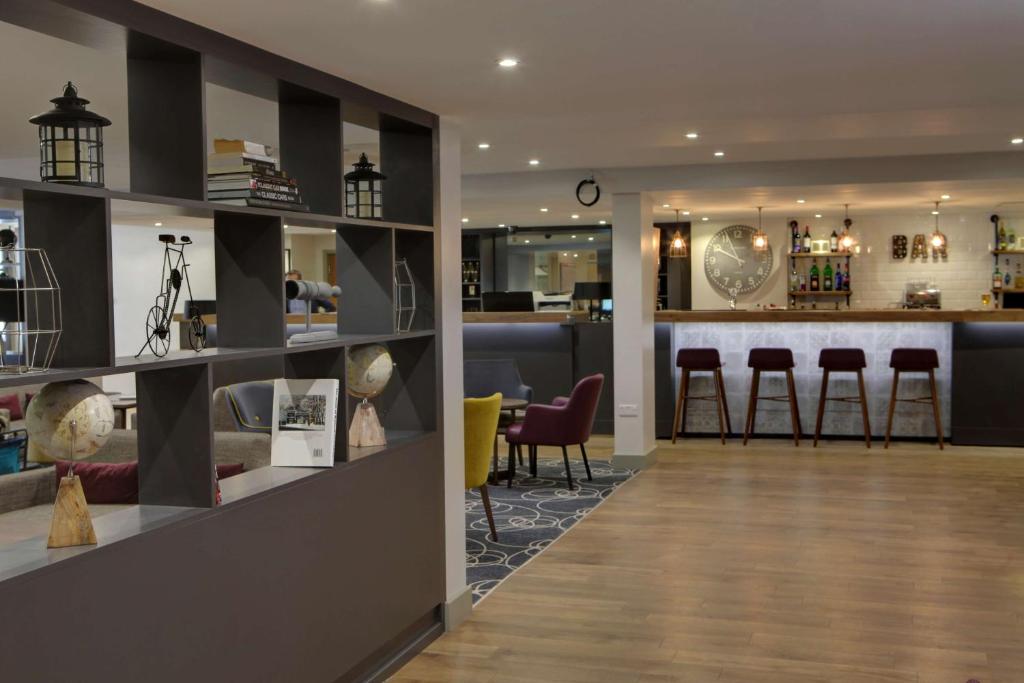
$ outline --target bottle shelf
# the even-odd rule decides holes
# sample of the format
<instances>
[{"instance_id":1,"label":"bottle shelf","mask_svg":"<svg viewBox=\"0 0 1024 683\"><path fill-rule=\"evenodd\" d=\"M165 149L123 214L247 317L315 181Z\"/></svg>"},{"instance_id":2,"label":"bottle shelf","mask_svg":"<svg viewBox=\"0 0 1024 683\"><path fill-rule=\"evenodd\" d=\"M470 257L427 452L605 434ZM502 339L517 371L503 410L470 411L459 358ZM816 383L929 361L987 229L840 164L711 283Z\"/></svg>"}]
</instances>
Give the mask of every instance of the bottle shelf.
<instances>
[{"instance_id":1,"label":"bottle shelf","mask_svg":"<svg viewBox=\"0 0 1024 683\"><path fill-rule=\"evenodd\" d=\"M833 258L831 257L840 258L846 258L848 259L854 255L850 253L837 252L807 253L803 252L795 253L788 253L788 258Z\"/></svg>"},{"instance_id":2,"label":"bottle shelf","mask_svg":"<svg viewBox=\"0 0 1024 683\"><path fill-rule=\"evenodd\" d=\"M853 291L846 290L842 291L827 291L822 290L818 291L791 291L787 294L790 296L797 297L823 296L827 297L832 296L840 297L844 296L848 297L852 295Z\"/></svg>"},{"instance_id":3,"label":"bottle shelf","mask_svg":"<svg viewBox=\"0 0 1024 683\"><path fill-rule=\"evenodd\" d=\"M1024 255L1024 249L994 249L991 253L995 255Z\"/></svg>"},{"instance_id":4,"label":"bottle shelf","mask_svg":"<svg viewBox=\"0 0 1024 683\"><path fill-rule=\"evenodd\" d=\"M997 295L1001 293L1024 293L1024 288L1005 288L1000 289L991 289L992 293Z\"/></svg>"}]
</instances>

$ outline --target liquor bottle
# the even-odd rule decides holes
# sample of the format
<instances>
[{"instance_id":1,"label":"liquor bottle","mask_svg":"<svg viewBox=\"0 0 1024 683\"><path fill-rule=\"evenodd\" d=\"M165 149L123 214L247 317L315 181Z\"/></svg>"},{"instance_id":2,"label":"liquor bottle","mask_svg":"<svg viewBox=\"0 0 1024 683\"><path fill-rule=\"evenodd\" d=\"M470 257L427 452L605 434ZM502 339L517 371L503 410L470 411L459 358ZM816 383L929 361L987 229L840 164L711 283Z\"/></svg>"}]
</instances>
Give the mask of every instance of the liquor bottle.
<instances>
[{"instance_id":1,"label":"liquor bottle","mask_svg":"<svg viewBox=\"0 0 1024 683\"><path fill-rule=\"evenodd\" d=\"M1021 264L1019 260L1016 265L1016 273L1014 281L1014 289L1024 289L1024 273L1022 275Z\"/></svg>"},{"instance_id":2,"label":"liquor bottle","mask_svg":"<svg viewBox=\"0 0 1024 683\"><path fill-rule=\"evenodd\" d=\"M1012 250L1018 249L1017 238L1014 230L1012 226L1007 229L1007 238L1008 248Z\"/></svg>"},{"instance_id":3,"label":"liquor bottle","mask_svg":"<svg viewBox=\"0 0 1024 683\"><path fill-rule=\"evenodd\" d=\"M807 253L811 253L811 237L809 231L809 226L805 226L805 230L803 238L803 242L802 251Z\"/></svg>"},{"instance_id":4,"label":"liquor bottle","mask_svg":"<svg viewBox=\"0 0 1024 683\"><path fill-rule=\"evenodd\" d=\"M849 264L847 263L844 268L843 281L843 291L850 291L850 281Z\"/></svg>"},{"instance_id":5,"label":"liquor bottle","mask_svg":"<svg viewBox=\"0 0 1024 683\"><path fill-rule=\"evenodd\" d=\"M835 282L833 287L834 291L843 291L843 276L842 267L838 264L837 264L834 278Z\"/></svg>"},{"instance_id":6,"label":"liquor bottle","mask_svg":"<svg viewBox=\"0 0 1024 683\"><path fill-rule=\"evenodd\" d=\"M799 274L799 291L803 292L807 292L807 277L803 274Z\"/></svg>"},{"instance_id":7,"label":"liquor bottle","mask_svg":"<svg viewBox=\"0 0 1024 683\"><path fill-rule=\"evenodd\" d=\"M819 291L820 281L820 274L815 258L809 271L810 279L810 286L809 288L811 292Z\"/></svg>"},{"instance_id":8,"label":"liquor bottle","mask_svg":"<svg viewBox=\"0 0 1024 683\"><path fill-rule=\"evenodd\" d=\"M800 286L800 279L797 271L795 266L794 266L790 275L789 282L789 291L793 292L798 290Z\"/></svg>"},{"instance_id":9,"label":"liquor bottle","mask_svg":"<svg viewBox=\"0 0 1024 683\"><path fill-rule=\"evenodd\" d=\"M1003 276L997 263L993 274L992 289L995 291L1001 291L1003 284Z\"/></svg>"},{"instance_id":10,"label":"liquor bottle","mask_svg":"<svg viewBox=\"0 0 1024 683\"><path fill-rule=\"evenodd\" d=\"M998 245L999 250L1007 250L1007 236L1004 222L1000 220L999 224L998 237Z\"/></svg>"},{"instance_id":11,"label":"liquor bottle","mask_svg":"<svg viewBox=\"0 0 1024 683\"><path fill-rule=\"evenodd\" d=\"M1012 277L1010 272L1010 268L1009 259L1006 259L1005 262L1006 267L1006 271L1004 275L1004 287L1008 289L1011 287Z\"/></svg>"},{"instance_id":12,"label":"liquor bottle","mask_svg":"<svg viewBox=\"0 0 1024 683\"><path fill-rule=\"evenodd\" d=\"M830 252L834 253L838 252L839 245L838 236L835 230L833 230L830 237Z\"/></svg>"},{"instance_id":13,"label":"liquor bottle","mask_svg":"<svg viewBox=\"0 0 1024 683\"><path fill-rule=\"evenodd\" d=\"M791 253L801 253L801 238L797 221L791 221L792 232L791 245Z\"/></svg>"},{"instance_id":14,"label":"liquor bottle","mask_svg":"<svg viewBox=\"0 0 1024 683\"><path fill-rule=\"evenodd\" d=\"M823 283L823 290L827 292L832 291L834 282L833 277L834 277L833 270L830 263L830 261L827 257L823 273L824 278Z\"/></svg>"}]
</instances>

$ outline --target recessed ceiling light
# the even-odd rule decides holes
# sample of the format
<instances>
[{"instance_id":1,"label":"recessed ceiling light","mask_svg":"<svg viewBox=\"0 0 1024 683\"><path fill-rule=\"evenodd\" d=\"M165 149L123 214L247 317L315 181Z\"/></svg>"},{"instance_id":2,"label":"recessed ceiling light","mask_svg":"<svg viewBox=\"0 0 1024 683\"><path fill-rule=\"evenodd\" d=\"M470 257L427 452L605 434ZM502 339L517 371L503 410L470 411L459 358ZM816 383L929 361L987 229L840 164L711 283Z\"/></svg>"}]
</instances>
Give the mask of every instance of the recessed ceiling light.
<instances>
[{"instance_id":1,"label":"recessed ceiling light","mask_svg":"<svg viewBox=\"0 0 1024 683\"><path fill-rule=\"evenodd\" d=\"M510 69L515 67L519 65L519 60L515 58L509 57L499 59L498 64L499 66Z\"/></svg>"},{"instance_id":2,"label":"recessed ceiling light","mask_svg":"<svg viewBox=\"0 0 1024 683\"><path fill-rule=\"evenodd\" d=\"M822 214L815 214L815 218L822 218Z\"/></svg>"},{"instance_id":3,"label":"recessed ceiling light","mask_svg":"<svg viewBox=\"0 0 1024 683\"><path fill-rule=\"evenodd\" d=\"M573 256L573 258L578 258L578 254L576 253L574 253Z\"/></svg>"},{"instance_id":4,"label":"recessed ceiling light","mask_svg":"<svg viewBox=\"0 0 1024 683\"><path fill-rule=\"evenodd\" d=\"M490 148L490 144L486 142L482 142L478 144L478 148L482 150L486 150Z\"/></svg>"},{"instance_id":5,"label":"recessed ceiling light","mask_svg":"<svg viewBox=\"0 0 1024 683\"><path fill-rule=\"evenodd\" d=\"M1010 140L1011 144L1017 145L1022 144L1024 144L1024 138L1018 137L1017 137Z\"/></svg>"},{"instance_id":6,"label":"recessed ceiling light","mask_svg":"<svg viewBox=\"0 0 1024 683\"><path fill-rule=\"evenodd\" d=\"M545 212L545 213L549 211L549 209L545 207L543 207L539 209L541 212Z\"/></svg>"},{"instance_id":7,"label":"recessed ceiling light","mask_svg":"<svg viewBox=\"0 0 1024 683\"><path fill-rule=\"evenodd\" d=\"M498 224L498 227L501 228L505 228L506 226L506 224L505 224L501 223L503 224Z\"/></svg>"},{"instance_id":8,"label":"recessed ceiling light","mask_svg":"<svg viewBox=\"0 0 1024 683\"><path fill-rule=\"evenodd\" d=\"M933 215L938 215L941 213L937 210L932 210L931 213Z\"/></svg>"},{"instance_id":9,"label":"recessed ceiling light","mask_svg":"<svg viewBox=\"0 0 1024 683\"><path fill-rule=\"evenodd\" d=\"M530 242L530 240L528 239L526 239L523 241L527 244L531 243Z\"/></svg>"},{"instance_id":10,"label":"recessed ceiling light","mask_svg":"<svg viewBox=\"0 0 1024 683\"><path fill-rule=\"evenodd\" d=\"M595 238L593 236L589 236L591 237L588 237L588 241L594 241Z\"/></svg>"},{"instance_id":11,"label":"recessed ceiling light","mask_svg":"<svg viewBox=\"0 0 1024 683\"><path fill-rule=\"evenodd\" d=\"M283 227L283 228L287 228L286 229L290 227L288 224L284 224Z\"/></svg>"},{"instance_id":12,"label":"recessed ceiling light","mask_svg":"<svg viewBox=\"0 0 1024 683\"><path fill-rule=\"evenodd\" d=\"M332 234L333 233L336 233L336 229L331 229Z\"/></svg>"},{"instance_id":13,"label":"recessed ceiling light","mask_svg":"<svg viewBox=\"0 0 1024 683\"><path fill-rule=\"evenodd\" d=\"M804 199L798 199L797 198L796 203L800 204L804 204L806 200Z\"/></svg>"},{"instance_id":14,"label":"recessed ceiling light","mask_svg":"<svg viewBox=\"0 0 1024 683\"><path fill-rule=\"evenodd\" d=\"M715 157L724 157L725 155L724 151L715 151L714 154Z\"/></svg>"},{"instance_id":15,"label":"recessed ceiling light","mask_svg":"<svg viewBox=\"0 0 1024 683\"><path fill-rule=\"evenodd\" d=\"M600 219L599 224L604 225L608 222L605 220L601 220ZM591 237L590 239L592 240L593 238Z\"/></svg>"},{"instance_id":16,"label":"recessed ceiling light","mask_svg":"<svg viewBox=\"0 0 1024 683\"><path fill-rule=\"evenodd\" d=\"M154 225L156 227L160 227L164 224L161 222L155 222Z\"/></svg>"},{"instance_id":17,"label":"recessed ceiling light","mask_svg":"<svg viewBox=\"0 0 1024 683\"><path fill-rule=\"evenodd\" d=\"M563 252L563 256L568 256L568 252Z\"/></svg>"},{"instance_id":18,"label":"recessed ceiling light","mask_svg":"<svg viewBox=\"0 0 1024 683\"><path fill-rule=\"evenodd\" d=\"M665 209L671 208L671 205L667 203L666 203L662 205L662 208L667 208Z\"/></svg>"},{"instance_id":19,"label":"recessed ceiling light","mask_svg":"<svg viewBox=\"0 0 1024 683\"><path fill-rule=\"evenodd\" d=\"M572 213L571 218L575 220L580 218L579 214L573 214Z\"/></svg>"},{"instance_id":20,"label":"recessed ceiling light","mask_svg":"<svg viewBox=\"0 0 1024 683\"><path fill-rule=\"evenodd\" d=\"M690 211L686 210L688 211L682 211L682 215L686 215L686 216L690 215Z\"/></svg>"},{"instance_id":21,"label":"recessed ceiling light","mask_svg":"<svg viewBox=\"0 0 1024 683\"><path fill-rule=\"evenodd\" d=\"M703 221L708 221L709 219L709 217L705 216L700 219Z\"/></svg>"},{"instance_id":22,"label":"recessed ceiling light","mask_svg":"<svg viewBox=\"0 0 1024 683\"><path fill-rule=\"evenodd\" d=\"M700 135L696 132L691 131L691 132L686 133L686 138L691 139L697 139Z\"/></svg>"},{"instance_id":23,"label":"recessed ceiling light","mask_svg":"<svg viewBox=\"0 0 1024 683\"><path fill-rule=\"evenodd\" d=\"M532 166L536 166L540 164L540 160L536 159L530 159L528 163Z\"/></svg>"},{"instance_id":24,"label":"recessed ceiling light","mask_svg":"<svg viewBox=\"0 0 1024 683\"><path fill-rule=\"evenodd\" d=\"M468 223L469 221L469 219L465 217L464 216L461 220L462 223Z\"/></svg>"},{"instance_id":25,"label":"recessed ceiling light","mask_svg":"<svg viewBox=\"0 0 1024 683\"><path fill-rule=\"evenodd\" d=\"M577 235L573 234L572 236L571 234L571 239L576 239Z\"/></svg>"},{"instance_id":26,"label":"recessed ceiling light","mask_svg":"<svg viewBox=\"0 0 1024 683\"><path fill-rule=\"evenodd\" d=\"M947 200L951 199L951 196L948 194L944 194L939 197L943 200Z\"/></svg>"}]
</instances>

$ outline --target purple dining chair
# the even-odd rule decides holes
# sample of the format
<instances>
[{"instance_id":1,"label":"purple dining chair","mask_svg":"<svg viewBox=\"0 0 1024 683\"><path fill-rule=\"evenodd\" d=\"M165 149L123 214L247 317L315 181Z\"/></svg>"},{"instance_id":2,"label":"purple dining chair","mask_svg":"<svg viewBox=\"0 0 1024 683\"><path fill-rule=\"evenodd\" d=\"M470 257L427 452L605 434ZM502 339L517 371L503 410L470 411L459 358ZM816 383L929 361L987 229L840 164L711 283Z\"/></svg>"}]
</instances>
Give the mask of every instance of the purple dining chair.
<instances>
[{"instance_id":1,"label":"purple dining chair","mask_svg":"<svg viewBox=\"0 0 1024 683\"><path fill-rule=\"evenodd\" d=\"M527 407L522 422L508 426L506 437L509 447L509 488L515 473L515 454L522 455L521 449L524 444L529 448L531 475L537 476L537 446L561 446L566 472L568 488L573 491L574 486L567 451L568 445L579 445L589 481L593 479L591 473L584 444L589 440L604 380L604 374L596 374L584 378L577 383L569 397L556 397L550 405L533 404Z\"/></svg>"}]
</instances>

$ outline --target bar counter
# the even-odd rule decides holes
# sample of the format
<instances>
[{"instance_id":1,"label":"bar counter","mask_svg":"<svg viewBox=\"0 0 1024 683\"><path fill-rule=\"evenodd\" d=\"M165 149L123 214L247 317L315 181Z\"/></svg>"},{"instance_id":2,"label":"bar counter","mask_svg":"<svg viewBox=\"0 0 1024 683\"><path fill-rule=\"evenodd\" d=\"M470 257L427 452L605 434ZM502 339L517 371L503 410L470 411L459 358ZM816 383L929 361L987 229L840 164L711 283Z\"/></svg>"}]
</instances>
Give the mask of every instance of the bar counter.
<instances>
[{"instance_id":1,"label":"bar counter","mask_svg":"<svg viewBox=\"0 0 1024 683\"><path fill-rule=\"evenodd\" d=\"M795 378L804 434L812 434L821 380L816 358L822 348L857 347L864 350L868 360L866 379L873 436L883 436L893 373L887 364L893 347L935 347L941 360L937 376L944 431L954 444L1024 446L1024 326L1024 310L760 309L752 310L657 311L655 317L656 428L659 438L669 437L679 379L674 360L677 349L685 347L715 347L721 352L734 433L743 429L750 379L745 357L751 348L770 346L791 348L796 361ZM539 403L566 392L581 376L600 371L608 378L594 431L611 434L614 422L611 324L589 321L586 312L545 311L533 313L464 313L465 358L512 357L518 360L525 382L533 385ZM935 439L930 406L904 403L898 405L892 434L898 438ZM823 436L857 438L862 430L858 405L829 403L823 426ZM766 401L758 410L758 433L784 435L790 432L788 407ZM691 402L687 432L717 435L717 422L712 402ZM900 396L925 395L927 379L907 374L900 381ZM854 376L832 375L829 396L856 394ZM783 393L781 376L762 379L762 394ZM709 393L708 379L695 374L691 394Z\"/></svg>"}]
</instances>

